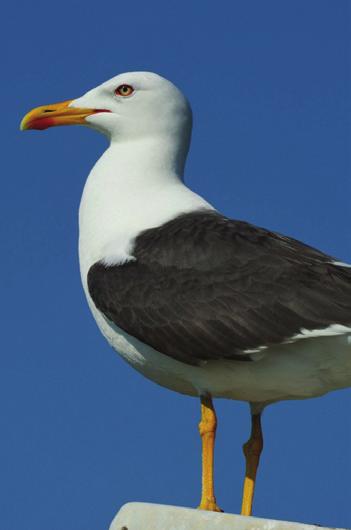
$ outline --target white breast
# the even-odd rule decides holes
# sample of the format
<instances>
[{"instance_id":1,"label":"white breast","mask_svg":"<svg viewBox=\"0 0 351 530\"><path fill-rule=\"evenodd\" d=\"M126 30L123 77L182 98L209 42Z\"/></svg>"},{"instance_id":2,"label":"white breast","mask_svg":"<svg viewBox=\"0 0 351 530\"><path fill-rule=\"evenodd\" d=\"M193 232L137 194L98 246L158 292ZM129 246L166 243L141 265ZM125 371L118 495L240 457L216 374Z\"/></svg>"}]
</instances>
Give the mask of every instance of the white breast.
<instances>
[{"instance_id":1,"label":"white breast","mask_svg":"<svg viewBox=\"0 0 351 530\"><path fill-rule=\"evenodd\" d=\"M137 155L138 162L134 168L131 162L134 158L119 146L111 145L94 167L87 180L82 197L79 214L79 250L81 274L84 287L86 287L86 275L91 265L100 260L110 264L122 263L133 258L131 252L134 239L142 231L162 224L181 214L202 208L214 209L209 203L186 187L178 176L168 170L164 172L159 167L156 172L151 165L140 165L141 154ZM133 145L133 152L137 148Z\"/></svg>"}]
</instances>

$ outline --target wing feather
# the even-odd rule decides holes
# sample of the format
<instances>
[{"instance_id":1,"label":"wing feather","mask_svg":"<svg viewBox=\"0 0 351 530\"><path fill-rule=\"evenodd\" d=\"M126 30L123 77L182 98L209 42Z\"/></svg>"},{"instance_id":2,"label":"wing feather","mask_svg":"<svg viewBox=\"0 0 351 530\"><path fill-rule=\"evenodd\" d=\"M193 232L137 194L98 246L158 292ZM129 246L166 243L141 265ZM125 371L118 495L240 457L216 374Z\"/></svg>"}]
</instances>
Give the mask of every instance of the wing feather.
<instances>
[{"instance_id":1,"label":"wing feather","mask_svg":"<svg viewBox=\"0 0 351 530\"><path fill-rule=\"evenodd\" d=\"M143 232L136 240L133 252L136 260L117 266L106 266L101 261L94 264L88 272L88 288L95 305L106 317L128 333L166 355L190 364L196 364L204 360L223 358L239 360L250 360L249 351L290 340L302 330L324 329L334 324L351 325L351 268L333 264L333 258L294 239L239 221L230 220L216 213L198 212L181 216L160 227Z\"/></svg>"}]
</instances>

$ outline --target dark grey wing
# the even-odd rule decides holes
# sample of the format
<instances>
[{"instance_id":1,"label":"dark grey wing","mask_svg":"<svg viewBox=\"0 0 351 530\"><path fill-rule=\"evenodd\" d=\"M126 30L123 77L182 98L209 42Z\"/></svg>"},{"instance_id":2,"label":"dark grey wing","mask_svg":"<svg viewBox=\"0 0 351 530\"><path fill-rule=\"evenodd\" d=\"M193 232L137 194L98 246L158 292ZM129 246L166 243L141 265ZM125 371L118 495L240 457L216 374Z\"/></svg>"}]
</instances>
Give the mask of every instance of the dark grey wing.
<instances>
[{"instance_id":1,"label":"dark grey wing","mask_svg":"<svg viewBox=\"0 0 351 530\"><path fill-rule=\"evenodd\" d=\"M203 360L224 358L250 360L249 353L262 347L287 341L304 329L323 329L333 324L351 325L351 268L332 265L333 258L295 240L240 221L233 221L215 213L198 212L183 215L158 228L147 230L137 237L132 253L137 259L120 266L107 266L100 262L93 265L88 274L88 288L96 307L111 321L128 333L162 353L190 364L196 364Z\"/></svg>"}]
</instances>

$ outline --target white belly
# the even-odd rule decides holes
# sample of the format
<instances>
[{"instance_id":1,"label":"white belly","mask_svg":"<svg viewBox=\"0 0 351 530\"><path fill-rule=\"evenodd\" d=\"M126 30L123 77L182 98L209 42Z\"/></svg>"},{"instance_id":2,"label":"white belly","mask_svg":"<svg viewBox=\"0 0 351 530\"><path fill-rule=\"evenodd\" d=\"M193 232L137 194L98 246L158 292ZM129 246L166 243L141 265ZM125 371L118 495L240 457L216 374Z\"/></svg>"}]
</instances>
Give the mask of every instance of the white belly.
<instances>
[{"instance_id":1,"label":"white belly","mask_svg":"<svg viewBox=\"0 0 351 530\"><path fill-rule=\"evenodd\" d=\"M271 347L265 350L256 361L248 362L221 360L204 362L201 366L191 366L168 357L129 335L109 321L96 308L88 295L89 304L101 331L113 348L132 366L148 378L160 385L178 392L194 396L207 392L214 397L232 399L264 404L287 399L303 399L322 395L330 391L351 386L351 334L298 340L294 343Z\"/></svg>"}]
</instances>

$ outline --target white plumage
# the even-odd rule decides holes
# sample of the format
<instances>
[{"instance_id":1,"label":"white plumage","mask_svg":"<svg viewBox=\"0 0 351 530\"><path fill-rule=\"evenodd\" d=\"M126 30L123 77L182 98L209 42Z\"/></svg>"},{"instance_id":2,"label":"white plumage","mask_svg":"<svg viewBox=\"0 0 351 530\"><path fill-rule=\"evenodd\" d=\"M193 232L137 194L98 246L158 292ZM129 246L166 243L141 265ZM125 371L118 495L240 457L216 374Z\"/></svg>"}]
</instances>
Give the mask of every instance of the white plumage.
<instances>
[{"instance_id":1,"label":"white plumage","mask_svg":"<svg viewBox=\"0 0 351 530\"><path fill-rule=\"evenodd\" d=\"M201 208L214 208L183 184L183 173L190 135L191 119L190 110L182 94L167 81L154 74L132 73L118 76L74 101L71 106L106 107L111 109L111 103L103 95L105 90L123 83L145 86L147 97L154 100L154 110L139 118L140 128L135 134L129 129L124 139L124 119L128 127L134 113L145 112L145 106L140 110L139 102L133 107L119 109L115 124L109 114L97 114L86 118L89 124L107 134L112 140L110 146L91 171L85 186L80 207L79 223L80 227L79 250L82 280L89 304L100 329L111 345L136 369L159 384L176 391L192 395L208 392L215 397L222 397L264 404L285 399L297 399L318 396L335 389L351 385L351 363L350 328L343 327L312 331L301 331L292 344L284 344L267 348L258 354L255 363L234 363L228 360L204 361L200 367L194 367L165 356L125 332L104 317L91 300L87 286L87 272L95 262L102 260L107 264L120 264L133 259L132 248L135 237L143 230L161 225L180 214ZM167 99L168 112L161 121L157 114L161 105L160 94Z\"/></svg>"},{"instance_id":2,"label":"white plumage","mask_svg":"<svg viewBox=\"0 0 351 530\"><path fill-rule=\"evenodd\" d=\"M249 401L252 411L252 434L244 449L247 461L242 513L251 514L253 489L262 443L260 413L267 404L281 400L310 398L351 385L351 333L350 266L290 238L220 216L211 205L184 185L183 174L190 141L192 120L189 104L180 91L170 82L155 74L144 72L120 74L76 100L34 109L23 119L22 128L42 129L54 125L73 123L85 124L105 134L111 144L91 171L84 189L79 212L79 253L82 282L88 302L100 330L114 349L132 366L154 382L181 393L201 397L202 407L201 435L203 439L203 487L200 508L218 510L213 489L213 448L216 423L211 397Z\"/></svg>"}]
</instances>

